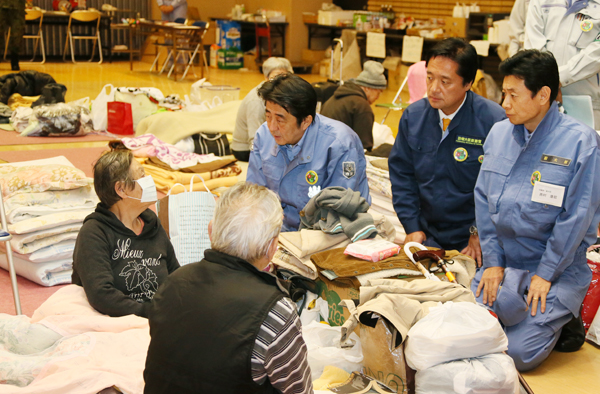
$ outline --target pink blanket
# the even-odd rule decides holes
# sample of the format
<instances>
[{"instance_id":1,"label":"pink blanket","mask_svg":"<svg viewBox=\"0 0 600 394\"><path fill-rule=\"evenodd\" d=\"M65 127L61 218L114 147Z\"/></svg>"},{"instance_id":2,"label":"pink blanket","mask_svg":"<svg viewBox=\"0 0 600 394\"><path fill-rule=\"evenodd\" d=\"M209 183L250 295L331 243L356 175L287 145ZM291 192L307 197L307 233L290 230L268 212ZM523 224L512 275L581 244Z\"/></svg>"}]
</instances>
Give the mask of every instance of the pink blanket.
<instances>
[{"instance_id":1,"label":"pink blanket","mask_svg":"<svg viewBox=\"0 0 600 394\"><path fill-rule=\"evenodd\" d=\"M11 331L0 334L4 338L8 337L25 338L33 333L37 334L32 346L39 346L40 337L45 331L48 337L52 337L55 332L63 336L50 346L34 354L20 354L8 341L0 344L0 381L5 381L10 384L0 384L0 393L73 394L95 394L106 388L114 386L123 392L128 394L143 393L144 384L143 373L148 345L150 340L147 320L133 315L117 318L112 318L95 311L89 304L82 288L72 284L59 290L37 309L30 320L25 316L12 316L0 314L0 331Z\"/></svg>"}]
</instances>

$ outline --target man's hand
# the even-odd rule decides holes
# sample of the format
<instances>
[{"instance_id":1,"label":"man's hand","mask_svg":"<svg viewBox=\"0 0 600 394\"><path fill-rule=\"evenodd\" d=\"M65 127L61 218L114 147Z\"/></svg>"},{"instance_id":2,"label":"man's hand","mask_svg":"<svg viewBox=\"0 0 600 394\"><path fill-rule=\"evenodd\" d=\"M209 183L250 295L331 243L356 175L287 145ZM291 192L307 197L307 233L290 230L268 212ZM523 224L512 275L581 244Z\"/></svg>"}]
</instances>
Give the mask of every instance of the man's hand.
<instances>
[{"instance_id":1,"label":"man's hand","mask_svg":"<svg viewBox=\"0 0 600 394\"><path fill-rule=\"evenodd\" d=\"M416 242L422 244L426 240L426 236L424 232L420 231L416 231L407 235L404 242L405 244L409 242Z\"/></svg>"},{"instance_id":2,"label":"man's hand","mask_svg":"<svg viewBox=\"0 0 600 394\"><path fill-rule=\"evenodd\" d=\"M160 11L164 14L169 14L174 11L174 7L169 5L161 5L163 6L159 6Z\"/></svg>"},{"instance_id":3,"label":"man's hand","mask_svg":"<svg viewBox=\"0 0 600 394\"><path fill-rule=\"evenodd\" d=\"M484 272L476 292L476 297L480 296L482 289L483 291L483 304L487 304L491 307L496 300L499 285L503 278L505 269L502 267L488 267Z\"/></svg>"},{"instance_id":4,"label":"man's hand","mask_svg":"<svg viewBox=\"0 0 600 394\"><path fill-rule=\"evenodd\" d=\"M547 281L544 279L536 275L534 275L531 280L527 299L527 303L531 308L531 316L535 316L537 311L538 303L541 299L541 313L544 313L546 308L546 298L549 291L551 287L551 282Z\"/></svg>"},{"instance_id":5,"label":"man's hand","mask_svg":"<svg viewBox=\"0 0 600 394\"><path fill-rule=\"evenodd\" d=\"M469 256L476 260L478 268L482 266L482 257L480 244L478 235L471 235L469 239L468 244L461 252L461 253Z\"/></svg>"}]
</instances>

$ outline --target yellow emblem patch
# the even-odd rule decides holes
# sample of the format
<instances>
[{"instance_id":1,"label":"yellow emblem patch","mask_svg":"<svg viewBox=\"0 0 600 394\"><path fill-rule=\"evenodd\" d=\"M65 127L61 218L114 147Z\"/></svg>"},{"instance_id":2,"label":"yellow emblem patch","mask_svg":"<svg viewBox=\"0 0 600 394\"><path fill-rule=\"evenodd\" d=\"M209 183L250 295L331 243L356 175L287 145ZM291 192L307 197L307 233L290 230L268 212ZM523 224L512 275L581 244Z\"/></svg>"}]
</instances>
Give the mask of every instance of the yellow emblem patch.
<instances>
[{"instance_id":1,"label":"yellow emblem patch","mask_svg":"<svg viewBox=\"0 0 600 394\"><path fill-rule=\"evenodd\" d=\"M318 179L318 175L315 171L311 170L307 172L305 178L308 184L313 185L317 183Z\"/></svg>"},{"instance_id":2,"label":"yellow emblem patch","mask_svg":"<svg viewBox=\"0 0 600 394\"><path fill-rule=\"evenodd\" d=\"M460 147L456 149L455 150L453 155L455 160L459 162L462 162L466 160L468 156L468 153L466 149L461 147Z\"/></svg>"},{"instance_id":3,"label":"yellow emblem patch","mask_svg":"<svg viewBox=\"0 0 600 394\"><path fill-rule=\"evenodd\" d=\"M535 185L536 182L541 181L541 173L538 171L536 171L532 173L531 180L531 184L534 185Z\"/></svg>"}]
</instances>

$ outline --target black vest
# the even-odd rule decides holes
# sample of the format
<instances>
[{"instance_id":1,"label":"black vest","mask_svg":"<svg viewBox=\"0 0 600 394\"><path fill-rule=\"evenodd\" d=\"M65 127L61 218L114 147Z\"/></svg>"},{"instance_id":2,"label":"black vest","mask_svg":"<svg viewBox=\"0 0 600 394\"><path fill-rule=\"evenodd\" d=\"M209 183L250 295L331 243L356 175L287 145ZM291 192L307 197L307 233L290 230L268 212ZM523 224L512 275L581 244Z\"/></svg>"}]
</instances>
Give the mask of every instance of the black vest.
<instances>
[{"instance_id":1,"label":"black vest","mask_svg":"<svg viewBox=\"0 0 600 394\"><path fill-rule=\"evenodd\" d=\"M191 393L214 394L229 393L251 394L256 393L277 393L267 380L264 385L257 385L251 378L251 355L259 329L271 308L285 295L277 286L277 280L273 275L259 271L246 261L210 249L205 251L205 260L182 267L170 275L154 296L149 316L151 340L144 373L145 385L144 394Z\"/></svg>"}]
</instances>

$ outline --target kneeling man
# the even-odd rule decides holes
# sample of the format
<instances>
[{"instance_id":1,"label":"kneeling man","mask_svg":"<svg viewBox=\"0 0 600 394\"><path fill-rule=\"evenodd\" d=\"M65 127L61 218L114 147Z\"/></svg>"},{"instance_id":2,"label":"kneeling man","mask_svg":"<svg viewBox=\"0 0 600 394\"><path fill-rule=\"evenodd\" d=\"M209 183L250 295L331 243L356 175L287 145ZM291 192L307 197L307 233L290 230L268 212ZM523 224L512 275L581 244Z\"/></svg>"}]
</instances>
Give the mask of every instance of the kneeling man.
<instances>
[{"instance_id":1,"label":"kneeling man","mask_svg":"<svg viewBox=\"0 0 600 394\"><path fill-rule=\"evenodd\" d=\"M290 74L284 74L264 83L257 92L266 103L266 122L257 130L249 163L247 181L265 186L279 195L284 213L283 231L297 231L300 221L299 212L303 209L309 200L321 190L331 186L340 186L357 191L371 204L366 174L366 164L362 144L357 134L345 124L316 114L317 95L312 86L300 77Z\"/></svg>"},{"instance_id":2,"label":"kneeling man","mask_svg":"<svg viewBox=\"0 0 600 394\"><path fill-rule=\"evenodd\" d=\"M295 306L275 276L263 271L269 264L276 250L283 216L279 200L275 194L264 187L249 183L239 183L226 191L219 200L209 230L212 249L205 250L205 257L202 261L184 266L171 275L155 295L149 317L151 339L144 374L145 394L280 393L312 393L311 375L307 360L307 350L301 335L301 325Z\"/></svg>"},{"instance_id":3,"label":"kneeling man","mask_svg":"<svg viewBox=\"0 0 600 394\"><path fill-rule=\"evenodd\" d=\"M509 340L508 351L520 371L531 370L544 361L555 346L557 350L572 351L583 345L583 336L574 344L560 335L565 325L578 315L592 276L586 261L586 249L595 241L600 215L600 184L596 180L600 175L600 139L594 130L559 112L555 100L559 87L559 70L552 53L529 50L520 52L500 64L500 72L504 77L503 90L505 97L503 104L508 119L494 125L484 145L484 157L475 190L476 216L484 262L471 285L479 301L492 307L499 316Z\"/></svg>"}]
</instances>

